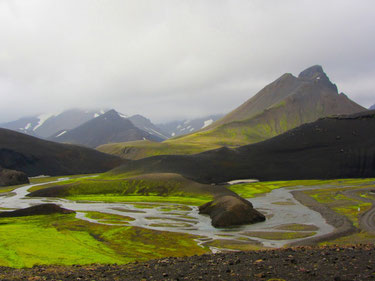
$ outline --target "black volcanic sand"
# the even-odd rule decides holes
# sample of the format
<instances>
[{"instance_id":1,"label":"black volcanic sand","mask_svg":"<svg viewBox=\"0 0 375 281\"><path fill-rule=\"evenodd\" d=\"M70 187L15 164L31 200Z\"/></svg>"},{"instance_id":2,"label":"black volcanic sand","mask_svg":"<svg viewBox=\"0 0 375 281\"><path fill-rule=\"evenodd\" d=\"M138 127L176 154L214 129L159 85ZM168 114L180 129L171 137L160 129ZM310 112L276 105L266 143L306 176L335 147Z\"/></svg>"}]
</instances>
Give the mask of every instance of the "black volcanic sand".
<instances>
[{"instance_id":1,"label":"black volcanic sand","mask_svg":"<svg viewBox=\"0 0 375 281\"><path fill-rule=\"evenodd\" d=\"M312 248L306 247L259 251L225 253L179 258L167 258L145 262L125 265L53 266L36 266L30 269L15 269L4 267L0 267L0 280L7 280L274 280L332 280L336 281L351 280L373 280L375 276L375 245L356 245L358 246Z\"/></svg>"},{"instance_id":2,"label":"black volcanic sand","mask_svg":"<svg viewBox=\"0 0 375 281\"><path fill-rule=\"evenodd\" d=\"M255 178L262 181L273 180L322 179L338 178L375 177L375 162L373 158L375 154L375 111L368 111L352 115L325 118L298 127L283 134L262 142L233 149L225 148L209 151L194 155L174 155L156 156L135 161L130 161L112 171L116 173L123 173L133 171L177 173L196 181L204 183L220 183L235 179Z\"/></svg>"}]
</instances>

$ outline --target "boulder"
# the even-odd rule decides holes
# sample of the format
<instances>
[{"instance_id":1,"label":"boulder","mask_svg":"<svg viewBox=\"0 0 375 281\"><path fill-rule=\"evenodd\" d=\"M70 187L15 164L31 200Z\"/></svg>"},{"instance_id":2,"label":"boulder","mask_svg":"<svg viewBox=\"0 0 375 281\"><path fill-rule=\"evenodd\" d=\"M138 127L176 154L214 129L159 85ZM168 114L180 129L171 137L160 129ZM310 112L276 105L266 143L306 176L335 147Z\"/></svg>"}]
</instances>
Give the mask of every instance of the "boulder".
<instances>
[{"instance_id":1,"label":"boulder","mask_svg":"<svg viewBox=\"0 0 375 281\"><path fill-rule=\"evenodd\" d=\"M0 186L9 186L14 185L25 184L29 183L29 180L26 174L22 172L13 170L6 169L2 169L0 166Z\"/></svg>"},{"instance_id":2,"label":"boulder","mask_svg":"<svg viewBox=\"0 0 375 281\"><path fill-rule=\"evenodd\" d=\"M265 216L253 208L253 205L248 201L238 196L226 195L228 196L222 196L218 198L199 207L199 214L208 214L212 220L211 222L214 227L228 227L238 225L247 224L251 224L259 222L265 221Z\"/></svg>"}]
</instances>

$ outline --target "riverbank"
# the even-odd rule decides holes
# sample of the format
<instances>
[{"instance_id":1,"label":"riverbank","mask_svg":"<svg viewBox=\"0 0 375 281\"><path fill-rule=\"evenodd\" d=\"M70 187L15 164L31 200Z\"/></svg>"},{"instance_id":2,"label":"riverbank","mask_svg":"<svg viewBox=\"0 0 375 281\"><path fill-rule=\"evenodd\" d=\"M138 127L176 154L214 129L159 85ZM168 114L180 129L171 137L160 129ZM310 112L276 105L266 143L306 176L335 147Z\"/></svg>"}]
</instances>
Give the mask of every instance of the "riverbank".
<instances>
[{"instance_id":1,"label":"riverbank","mask_svg":"<svg viewBox=\"0 0 375 281\"><path fill-rule=\"evenodd\" d=\"M0 267L0 280L7 280L268 280L273 279L284 280L372 280L375 276L375 267L373 262L375 254L375 245L358 245L343 247L321 247L317 248L303 247L257 251L224 253L178 258L166 258L140 263L134 263L122 265L55 266L37 266L27 269L15 269L4 267Z\"/></svg>"}]
</instances>

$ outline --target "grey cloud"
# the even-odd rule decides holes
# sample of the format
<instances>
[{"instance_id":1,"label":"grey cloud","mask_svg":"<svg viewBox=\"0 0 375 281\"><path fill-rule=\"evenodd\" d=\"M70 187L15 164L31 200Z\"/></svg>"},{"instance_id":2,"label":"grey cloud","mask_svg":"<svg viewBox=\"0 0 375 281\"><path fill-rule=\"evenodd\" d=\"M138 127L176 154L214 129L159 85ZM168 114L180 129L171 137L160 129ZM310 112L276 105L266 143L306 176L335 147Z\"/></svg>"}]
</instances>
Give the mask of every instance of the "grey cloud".
<instances>
[{"instance_id":1,"label":"grey cloud","mask_svg":"<svg viewBox=\"0 0 375 281\"><path fill-rule=\"evenodd\" d=\"M286 72L291 72L296 75L305 68L314 64L321 64L340 90L365 107L375 102L373 98L375 64L374 59L375 4L372 0L348 1L254 0L169 1L75 0L26 0L12 1L0 0L0 122L40 112L58 111L72 107L97 107L114 108L126 114L140 113L158 122L178 118L185 118L229 111L249 98L264 86Z\"/></svg>"}]
</instances>

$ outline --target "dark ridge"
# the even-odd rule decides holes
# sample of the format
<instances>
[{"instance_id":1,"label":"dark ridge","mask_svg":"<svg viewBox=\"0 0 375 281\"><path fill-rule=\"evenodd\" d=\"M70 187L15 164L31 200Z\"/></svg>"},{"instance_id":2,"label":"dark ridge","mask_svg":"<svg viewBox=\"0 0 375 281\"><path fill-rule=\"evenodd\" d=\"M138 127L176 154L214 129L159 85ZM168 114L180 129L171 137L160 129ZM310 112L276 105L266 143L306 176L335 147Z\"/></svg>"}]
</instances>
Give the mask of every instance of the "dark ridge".
<instances>
[{"instance_id":1,"label":"dark ridge","mask_svg":"<svg viewBox=\"0 0 375 281\"><path fill-rule=\"evenodd\" d=\"M6 129L0 129L0 166L7 169L21 171L25 173L29 176L47 175L56 176L63 175L96 173L108 171L119 165L125 161L116 156L110 155L91 149L73 145L62 144L44 140Z\"/></svg>"},{"instance_id":2,"label":"dark ridge","mask_svg":"<svg viewBox=\"0 0 375 281\"><path fill-rule=\"evenodd\" d=\"M375 177L375 111L367 111L358 114L321 119L317 121L300 126L283 134L262 142L233 149L223 148L209 151L195 155L183 156L172 155L157 156L130 162L113 170L114 174L132 171L155 172L166 172L177 173L196 181L206 183L218 183L236 179L256 178L263 181L274 180L319 179L371 177Z\"/></svg>"},{"instance_id":3,"label":"dark ridge","mask_svg":"<svg viewBox=\"0 0 375 281\"><path fill-rule=\"evenodd\" d=\"M55 204L40 204L42 205L37 205L22 209L20 209L13 211L2 212L0 213L0 217L4 218L5 217L21 217L25 216L42 215L56 214L57 213L62 214L66 214L75 213L75 211L69 210L61 207Z\"/></svg>"}]
</instances>

